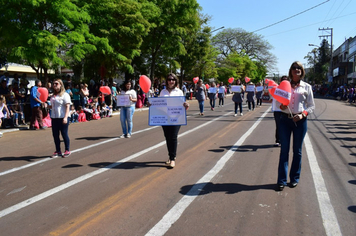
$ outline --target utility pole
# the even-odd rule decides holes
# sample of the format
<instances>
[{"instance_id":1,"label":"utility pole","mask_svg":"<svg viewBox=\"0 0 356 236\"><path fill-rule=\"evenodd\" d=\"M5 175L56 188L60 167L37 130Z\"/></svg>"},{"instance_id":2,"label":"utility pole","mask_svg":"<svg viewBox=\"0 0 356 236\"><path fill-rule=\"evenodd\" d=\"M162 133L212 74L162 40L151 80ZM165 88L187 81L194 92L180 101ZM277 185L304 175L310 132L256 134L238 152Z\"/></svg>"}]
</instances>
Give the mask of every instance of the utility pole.
<instances>
[{"instance_id":1,"label":"utility pole","mask_svg":"<svg viewBox=\"0 0 356 236\"><path fill-rule=\"evenodd\" d=\"M333 28L319 28L319 32L320 30L325 31L329 31L330 33L329 35L325 35L319 36L319 38L323 38L327 37L325 38L331 37L331 50L330 67L330 72L329 72L333 79L333 67L332 69L333 65ZM333 83L333 80L332 81Z\"/></svg>"}]
</instances>

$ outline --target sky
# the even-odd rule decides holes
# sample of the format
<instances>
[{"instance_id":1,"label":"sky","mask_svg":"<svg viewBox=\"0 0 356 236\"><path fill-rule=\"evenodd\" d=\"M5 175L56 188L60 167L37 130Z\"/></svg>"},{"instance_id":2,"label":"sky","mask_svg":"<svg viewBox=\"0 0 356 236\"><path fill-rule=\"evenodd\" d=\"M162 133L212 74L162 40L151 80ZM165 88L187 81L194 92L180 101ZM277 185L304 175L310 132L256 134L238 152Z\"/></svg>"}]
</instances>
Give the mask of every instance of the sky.
<instances>
[{"instance_id":1,"label":"sky","mask_svg":"<svg viewBox=\"0 0 356 236\"><path fill-rule=\"evenodd\" d=\"M211 16L212 20L208 23L213 29L217 29L223 26L226 28L240 28L245 30L262 36L264 40L271 44L273 48L270 52L277 57L277 62L275 71L270 71L269 75L277 74L278 76L287 75L290 65L295 61L300 61L308 68L307 61L304 57L314 48L308 44L320 46L322 39L318 36L323 36L330 35L330 30L318 30L324 28L333 28L333 51L344 43L346 39L356 36L356 0L296 0L298 1L285 0L197 0L202 8L202 13ZM331 43L331 37L325 38ZM212 34L217 34L219 30Z\"/></svg>"}]
</instances>

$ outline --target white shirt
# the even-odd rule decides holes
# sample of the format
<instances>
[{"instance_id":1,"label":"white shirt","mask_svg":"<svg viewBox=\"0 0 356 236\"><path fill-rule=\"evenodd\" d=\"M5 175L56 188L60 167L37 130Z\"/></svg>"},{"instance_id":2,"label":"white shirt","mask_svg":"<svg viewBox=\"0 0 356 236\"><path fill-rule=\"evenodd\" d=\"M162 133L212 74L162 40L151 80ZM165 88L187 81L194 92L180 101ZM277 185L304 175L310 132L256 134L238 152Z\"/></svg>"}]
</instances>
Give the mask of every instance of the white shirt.
<instances>
[{"instance_id":1,"label":"white shirt","mask_svg":"<svg viewBox=\"0 0 356 236\"><path fill-rule=\"evenodd\" d=\"M308 113L308 114L312 113L315 107L313 95L312 86L305 82L301 80L299 86L294 89L292 87L290 102L288 106L291 111L293 114L297 114L303 112L305 109ZM286 109L282 111L286 113L288 113L289 115L289 111L290 110Z\"/></svg>"},{"instance_id":2,"label":"white shirt","mask_svg":"<svg viewBox=\"0 0 356 236\"><path fill-rule=\"evenodd\" d=\"M53 95L50 100L52 106L51 113L51 118L64 118L66 111L66 106L67 104L71 104L71 99L69 94L65 92L62 96L57 95Z\"/></svg>"},{"instance_id":3,"label":"white shirt","mask_svg":"<svg viewBox=\"0 0 356 236\"><path fill-rule=\"evenodd\" d=\"M274 98L271 99L273 99L272 102L272 111L275 112L280 112L281 111L280 107L281 103L279 102Z\"/></svg>"},{"instance_id":4,"label":"white shirt","mask_svg":"<svg viewBox=\"0 0 356 236\"><path fill-rule=\"evenodd\" d=\"M166 89L164 89L161 91L159 96L161 97L174 96L184 96L182 90L178 89L180 88L176 88L174 89L170 92Z\"/></svg>"},{"instance_id":5,"label":"white shirt","mask_svg":"<svg viewBox=\"0 0 356 236\"><path fill-rule=\"evenodd\" d=\"M137 95L135 90L131 89L132 90L124 91L122 89L121 94L131 95L132 100L133 99L137 99ZM130 101L130 106L131 106L135 105L135 102Z\"/></svg>"}]
</instances>

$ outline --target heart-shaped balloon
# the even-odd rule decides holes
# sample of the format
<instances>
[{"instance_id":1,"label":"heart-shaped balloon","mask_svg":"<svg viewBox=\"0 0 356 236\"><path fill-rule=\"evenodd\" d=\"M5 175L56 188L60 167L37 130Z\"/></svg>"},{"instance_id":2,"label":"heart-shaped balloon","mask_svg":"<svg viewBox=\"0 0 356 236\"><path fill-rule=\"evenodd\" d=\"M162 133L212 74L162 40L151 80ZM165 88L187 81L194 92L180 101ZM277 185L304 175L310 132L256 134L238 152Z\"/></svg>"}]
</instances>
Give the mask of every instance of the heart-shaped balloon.
<instances>
[{"instance_id":1,"label":"heart-shaped balloon","mask_svg":"<svg viewBox=\"0 0 356 236\"><path fill-rule=\"evenodd\" d=\"M141 75L139 80L139 84L141 88L144 93L148 93L150 89L151 85L151 80L145 75Z\"/></svg>"},{"instance_id":2,"label":"heart-shaped balloon","mask_svg":"<svg viewBox=\"0 0 356 236\"><path fill-rule=\"evenodd\" d=\"M47 88L41 87L40 86L37 90L37 96L42 102L46 102L48 98L48 92Z\"/></svg>"},{"instance_id":3,"label":"heart-shaped balloon","mask_svg":"<svg viewBox=\"0 0 356 236\"><path fill-rule=\"evenodd\" d=\"M279 85L273 80L269 80L268 84L268 88L276 87Z\"/></svg>"},{"instance_id":4,"label":"heart-shaped balloon","mask_svg":"<svg viewBox=\"0 0 356 236\"><path fill-rule=\"evenodd\" d=\"M210 88L209 84L205 84L206 89L209 89Z\"/></svg>"},{"instance_id":5,"label":"heart-shaped balloon","mask_svg":"<svg viewBox=\"0 0 356 236\"><path fill-rule=\"evenodd\" d=\"M291 85L289 81L285 80L284 80L276 87L270 88L269 91L270 93L273 97L274 98L283 105L287 106L290 102L291 94Z\"/></svg>"},{"instance_id":6,"label":"heart-shaped balloon","mask_svg":"<svg viewBox=\"0 0 356 236\"><path fill-rule=\"evenodd\" d=\"M195 84L199 81L199 77L195 77L194 76L193 81Z\"/></svg>"},{"instance_id":7,"label":"heart-shaped balloon","mask_svg":"<svg viewBox=\"0 0 356 236\"><path fill-rule=\"evenodd\" d=\"M234 81L234 78L232 77L228 79L228 82L231 83Z\"/></svg>"},{"instance_id":8,"label":"heart-shaped balloon","mask_svg":"<svg viewBox=\"0 0 356 236\"><path fill-rule=\"evenodd\" d=\"M245 77L245 81L246 83L250 82L251 79L247 77Z\"/></svg>"},{"instance_id":9,"label":"heart-shaped balloon","mask_svg":"<svg viewBox=\"0 0 356 236\"><path fill-rule=\"evenodd\" d=\"M107 86L101 86L100 89L99 89L102 94L107 95L111 94L111 89Z\"/></svg>"}]
</instances>

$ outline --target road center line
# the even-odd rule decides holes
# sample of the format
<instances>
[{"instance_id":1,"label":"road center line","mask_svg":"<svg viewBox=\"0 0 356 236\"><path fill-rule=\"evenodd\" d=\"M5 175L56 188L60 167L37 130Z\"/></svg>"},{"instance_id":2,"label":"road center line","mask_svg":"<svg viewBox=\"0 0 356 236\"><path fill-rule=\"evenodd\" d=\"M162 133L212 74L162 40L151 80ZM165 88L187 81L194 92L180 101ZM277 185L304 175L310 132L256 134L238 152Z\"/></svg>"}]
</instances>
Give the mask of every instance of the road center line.
<instances>
[{"instance_id":1,"label":"road center line","mask_svg":"<svg viewBox=\"0 0 356 236\"><path fill-rule=\"evenodd\" d=\"M21 202L5 209L0 211L0 218L26 207L30 205L46 198L70 187L109 170L114 168L122 164L140 156L166 144L166 141L163 141L157 144L118 161L100 169L86 174L79 177L61 185L46 191L38 195ZM198 130L222 118L231 114L233 112L229 112L225 114L196 127L185 132L177 137L182 137L188 134ZM108 142L118 139L116 138L109 140L103 142ZM148 129L155 128L159 126L155 126ZM77 152L84 149L78 149ZM269 111L270 109L266 110Z\"/></svg>"},{"instance_id":2,"label":"road center line","mask_svg":"<svg viewBox=\"0 0 356 236\"><path fill-rule=\"evenodd\" d=\"M164 235L176 221L180 218L183 213L194 200L200 193L206 184L211 181L212 178L222 170L225 165L236 152L236 149L238 149L246 139L255 129L259 125L263 118L267 115L271 108L269 108L254 124L220 159L212 169L200 179L178 203L174 205L172 209L167 212L163 217L145 236L157 236Z\"/></svg>"}]
</instances>

